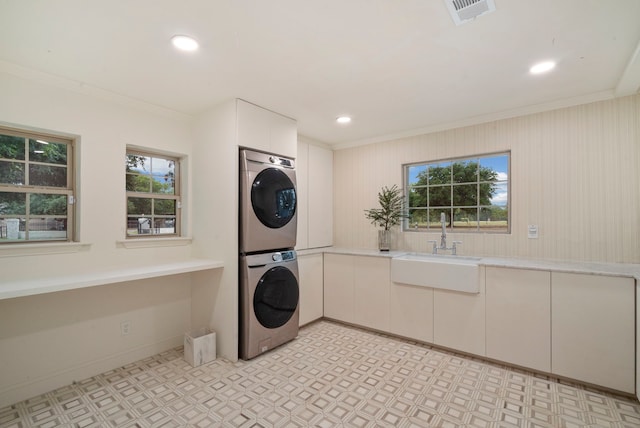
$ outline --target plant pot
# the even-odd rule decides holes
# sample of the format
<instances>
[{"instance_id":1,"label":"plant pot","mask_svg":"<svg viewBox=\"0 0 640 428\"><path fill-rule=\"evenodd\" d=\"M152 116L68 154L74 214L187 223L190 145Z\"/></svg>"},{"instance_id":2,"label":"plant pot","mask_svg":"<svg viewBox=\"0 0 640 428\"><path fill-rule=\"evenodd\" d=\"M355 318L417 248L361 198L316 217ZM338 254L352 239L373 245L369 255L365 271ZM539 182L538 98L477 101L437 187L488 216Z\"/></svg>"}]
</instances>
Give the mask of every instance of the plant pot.
<instances>
[{"instance_id":1,"label":"plant pot","mask_svg":"<svg viewBox=\"0 0 640 428\"><path fill-rule=\"evenodd\" d=\"M389 230L384 230L384 229L378 231L378 242L379 250L382 251L389 251L390 249L390 245L391 235Z\"/></svg>"}]
</instances>

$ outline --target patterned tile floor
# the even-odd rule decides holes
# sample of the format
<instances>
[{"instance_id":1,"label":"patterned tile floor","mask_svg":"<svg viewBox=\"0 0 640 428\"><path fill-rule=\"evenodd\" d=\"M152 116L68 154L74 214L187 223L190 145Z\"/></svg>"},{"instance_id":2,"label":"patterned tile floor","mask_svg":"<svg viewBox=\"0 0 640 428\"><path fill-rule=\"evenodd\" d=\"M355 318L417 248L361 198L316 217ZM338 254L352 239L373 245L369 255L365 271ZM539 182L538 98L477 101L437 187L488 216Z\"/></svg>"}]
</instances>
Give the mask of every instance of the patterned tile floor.
<instances>
[{"instance_id":1,"label":"patterned tile floor","mask_svg":"<svg viewBox=\"0 0 640 428\"><path fill-rule=\"evenodd\" d=\"M597 427L640 427L640 402L558 382L543 377L456 355L422 345L322 320L304 328L296 340L248 362L231 363L221 359L194 369L182 359L182 349L178 348L71 385L0 410L0 427L264 427Z\"/></svg>"}]
</instances>

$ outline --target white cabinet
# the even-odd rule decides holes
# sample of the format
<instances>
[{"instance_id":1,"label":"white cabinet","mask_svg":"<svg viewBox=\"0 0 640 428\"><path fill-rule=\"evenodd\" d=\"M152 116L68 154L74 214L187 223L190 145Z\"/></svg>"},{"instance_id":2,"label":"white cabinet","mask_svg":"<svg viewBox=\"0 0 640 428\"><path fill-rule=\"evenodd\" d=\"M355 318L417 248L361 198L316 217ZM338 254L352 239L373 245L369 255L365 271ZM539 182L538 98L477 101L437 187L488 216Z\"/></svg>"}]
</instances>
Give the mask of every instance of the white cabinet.
<instances>
[{"instance_id":1,"label":"white cabinet","mask_svg":"<svg viewBox=\"0 0 640 428\"><path fill-rule=\"evenodd\" d=\"M355 323L354 314L354 275L353 256L333 254L324 254L324 316L337 320L351 323Z\"/></svg>"},{"instance_id":2,"label":"white cabinet","mask_svg":"<svg viewBox=\"0 0 640 428\"><path fill-rule=\"evenodd\" d=\"M333 244L333 152L329 149L307 142L305 137L301 137L298 143L296 169L298 196L298 226L297 249L328 247Z\"/></svg>"},{"instance_id":3,"label":"white cabinet","mask_svg":"<svg viewBox=\"0 0 640 428\"><path fill-rule=\"evenodd\" d=\"M261 151L295 158L297 153L297 125L295 120L281 115L245 101L238 99L236 103L237 113L237 141L239 146L254 149Z\"/></svg>"},{"instance_id":4,"label":"white cabinet","mask_svg":"<svg viewBox=\"0 0 640 428\"><path fill-rule=\"evenodd\" d=\"M299 304L299 324L304 325L323 317L323 257L322 253L313 254L298 256L299 284L300 293Z\"/></svg>"},{"instance_id":5,"label":"white cabinet","mask_svg":"<svg viewBox=\"0 0 640 428\"><path fill-rule=\"evenodd\" d=\"M551 370L551 273L547 271L486 267L486 356L502 361L547 372Z\"/></svg>"},{"instance_id":6,"label":"white cabinet","mask_svg":"<svg viewBox=\"0 0 640 428\"><path fill-rule=\"evenodd\" d=\"M389 294L389 332L398 335L426 342L433 343L433 330L434 290L431 288L391 282Z\"/></svg>"},{"instance_id":7,"label":"white cabinet","mask_svg":"<svg viewBox=\"0 0 640 428\"><path fill-rule=\"evenodd\" d=\"M353 257L354 275L354 322L363 326L382 331L388 331L389 323L389 295L390 273L390 259L381 257L357 257Z\"/></svg>"},{"instance_id":8,"label":"white cabinet","mask_svg":"<svg viewBox=\"0 0 640 428\"><path fill-rule=\"evenodd\" d=\"M324 313L326 317L382 331L388 331L389 319L389 290L390 262L389 258L330 254L325 254L324 259Z\"/></svg>"},{"instance_id":9,"label":"white cabinet","mask_svg":"<svg viewBox=\"0 0 640 428\"><path fill-rule=\"evenodd\" d=\"M333 245L333 151L325 148L314 145L309 145L309 156L308 165L309 169L308 182L309 195L308 204L308 242L310 248L315 248Z\"/></svg>"},{"instance_id":10,"label":"white cabinet","mask_svg":"<svg viewBox=\"0 0 640 428\"><path fill-rule=\"evenodd\" d=\"M635 393L635 309L634 280L630 278L552 272L551 316L552 336L552 373L629 393Z\"/></svg>"},{"instance_id":11,"label":"white cabinet","mask_svg":"<svg viewBox=\"0 0 640 428\"><path fill-rule=\"evenodd\" d=\"M480 292L476 294L446 290L434 289L434 344L482 356L485 354L485 269L482 265L480 271L479 286Z\"/></svg>"}]
</instances>

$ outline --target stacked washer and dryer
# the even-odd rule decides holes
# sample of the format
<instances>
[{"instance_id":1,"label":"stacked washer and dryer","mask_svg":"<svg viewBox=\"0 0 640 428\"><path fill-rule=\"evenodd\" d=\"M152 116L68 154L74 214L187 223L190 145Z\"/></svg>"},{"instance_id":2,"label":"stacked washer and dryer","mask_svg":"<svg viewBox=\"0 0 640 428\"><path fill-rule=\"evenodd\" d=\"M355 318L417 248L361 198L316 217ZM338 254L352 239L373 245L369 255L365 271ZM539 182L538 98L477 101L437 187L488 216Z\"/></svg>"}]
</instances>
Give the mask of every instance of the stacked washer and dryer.
<instances>
[{"instance_id":1,"label":"stacked washer and dryer","mask_svg":"<svg viewBox=\"0 0 640 428\"><path fill-rule=\"evenodd\" d=\"M295 249L297 230L297 205L295 163L293 159L246 149L240 149L240 213L239 248L240 252L239 275L239 328L239 357L247 360L293 339L298 335L299 317L299 292L297 259Z\"/></svg>"}]
</instances>

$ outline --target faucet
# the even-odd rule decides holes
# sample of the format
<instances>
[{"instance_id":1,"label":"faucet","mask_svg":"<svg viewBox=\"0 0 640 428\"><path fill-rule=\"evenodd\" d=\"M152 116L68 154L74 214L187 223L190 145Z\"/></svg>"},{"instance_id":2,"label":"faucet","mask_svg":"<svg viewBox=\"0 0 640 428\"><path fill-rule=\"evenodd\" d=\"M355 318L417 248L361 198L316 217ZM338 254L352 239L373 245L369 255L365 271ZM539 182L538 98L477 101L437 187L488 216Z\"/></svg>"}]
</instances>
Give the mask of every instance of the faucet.
<instances>
[{"instance_id":1,"label":"faucet","mask_svg":"<svg viewBox=\"0 0 640 428\"><path fill-rule=\"evenodd\" d=\"M446 239L446 216L444 212L442 212L440 218L442 231L440 243L440 247L441 249L445 249L447 248Z\"/></svg>"},{"instance_id":2,"label":"faucet","mask_svg":"<svg viewBox=\"0 0 640 428\"><path fill-rule=\"evenodd\" d=\"M446 214L442 211L440 218L441 223L442 231L440 242L440 246L438 248L436 240L429 240L428 242L432 243L432 254L438 254L438 250L451 250L452 255L457 255L457 245L463 243L460 241L454 241L452 247L447 247L446 221Z\"/></svg>"}]
</instances>

